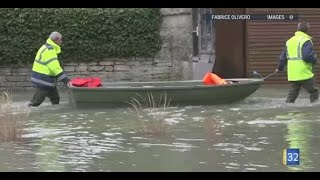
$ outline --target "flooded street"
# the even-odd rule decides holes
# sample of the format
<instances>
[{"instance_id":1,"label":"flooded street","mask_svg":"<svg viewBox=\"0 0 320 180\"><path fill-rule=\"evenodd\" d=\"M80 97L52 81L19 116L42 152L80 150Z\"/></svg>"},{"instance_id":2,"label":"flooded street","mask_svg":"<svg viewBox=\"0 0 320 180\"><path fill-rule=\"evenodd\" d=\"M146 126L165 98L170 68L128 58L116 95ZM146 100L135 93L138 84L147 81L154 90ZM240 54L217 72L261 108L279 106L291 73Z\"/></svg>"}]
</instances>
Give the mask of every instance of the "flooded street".
<instances>
[{"instance_id":1,"label":"flooded street","mask_svg":"<svg viewBox=\"0 0 320 180\"><path fill-rule=\"evenodd\" d=\"M147 109L139 113L131 111L127 108L119 109L75 109L70 105L66 94L61 94L63 103L52 107L48 100L39 107L28 108L26 105L32 96L33 91L13 93L13 107L22 111L30 110L30 114L21 140L17 142L0 143L0 171L112 171L225 171L319 171L320 167L319 155L320 143L320 102L310 104L307 93L303 90L295 104L285 104L288 88L278 87L263 87L243 101L228 105L175 107L155 110ZM282 151L287 148L300 148L300 166L287 166L282 164ZM146 121L159 121L159 119L165 121L165 133L151 135L141 132Z\"/></svg>"}]
</instances>

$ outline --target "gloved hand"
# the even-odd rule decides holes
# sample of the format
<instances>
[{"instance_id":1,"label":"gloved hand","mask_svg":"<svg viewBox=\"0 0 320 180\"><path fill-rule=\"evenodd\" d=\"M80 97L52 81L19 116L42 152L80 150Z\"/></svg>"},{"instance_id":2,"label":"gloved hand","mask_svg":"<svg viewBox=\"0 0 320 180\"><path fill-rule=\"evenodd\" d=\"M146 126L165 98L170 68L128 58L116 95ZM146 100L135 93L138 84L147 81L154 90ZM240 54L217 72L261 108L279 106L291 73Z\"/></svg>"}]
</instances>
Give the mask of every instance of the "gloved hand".
<instances>
[{"instance_id":1,"label":"gloved hand","mask_svg":"<svg viewBox=\"0 0 320 180\"><path fill-rule=\"evenodd\" d=\"M69 85L67 84L71 81L70 80L69 78L66 78L61 81L65 84L63 85Z\"/></svg>"}]
</instances>

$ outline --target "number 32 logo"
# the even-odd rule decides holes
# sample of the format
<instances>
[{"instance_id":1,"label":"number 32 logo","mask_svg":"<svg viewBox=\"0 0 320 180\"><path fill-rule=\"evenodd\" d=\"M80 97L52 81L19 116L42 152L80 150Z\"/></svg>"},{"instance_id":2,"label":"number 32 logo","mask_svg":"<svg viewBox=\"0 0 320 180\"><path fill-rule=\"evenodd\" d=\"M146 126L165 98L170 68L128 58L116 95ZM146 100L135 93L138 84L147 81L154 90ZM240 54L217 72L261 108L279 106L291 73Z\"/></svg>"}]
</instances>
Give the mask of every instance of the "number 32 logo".
<instances>
[{"instance_id":1,"label":"number 32 logo","mask_svg":"<svg viewBox=\"0 0 320 180\"><path fill-rule=\"evenodd\" d=\"M284 164L289 165L299 165L300 163L300 150L298 149L288 149L284 152L286 152L284 155L284 157L287 159L284 159Z\"/></svg>"},{"instance_id":2,"label":"number 32 logo","mask_svg":"<svg viewBox=\"0 0 320 180\"><path fill-rule=\"evenodd\" d=\"M289 162L293 161L298 162L299 160L299 154L297 153L288 153L288 160Z\"/></svg>"}]
</instances>

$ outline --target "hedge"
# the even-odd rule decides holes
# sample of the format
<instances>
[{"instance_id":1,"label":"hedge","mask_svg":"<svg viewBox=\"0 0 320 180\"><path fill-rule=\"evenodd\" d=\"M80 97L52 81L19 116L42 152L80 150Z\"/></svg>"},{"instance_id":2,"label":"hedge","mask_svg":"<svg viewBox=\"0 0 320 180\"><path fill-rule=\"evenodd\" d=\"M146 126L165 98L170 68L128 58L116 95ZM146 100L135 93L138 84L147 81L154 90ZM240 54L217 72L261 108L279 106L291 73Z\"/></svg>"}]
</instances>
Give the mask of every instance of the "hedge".
<instances>
[{"instance_id":1,"label":"hedge","mask_svg":"<svg viewBox=\"0 0 320 180\"><path fill-rule=\"evenodd\" d=\"M99 8L94 9L84 8L57 8L53 9L19 8L0 8L0 64L21 64L32 63L36 53L40 46L44 44L49 35L53 31L59 31L63 36L62 52L59 57L66 62L86 62L95 61L107 58L117 57L117 58L140 57L153 57L161 48L160 28L162 21L161 14L159 8L119 8L121 9L109 8L105 9Z\"/></svg>"}]
</instances>

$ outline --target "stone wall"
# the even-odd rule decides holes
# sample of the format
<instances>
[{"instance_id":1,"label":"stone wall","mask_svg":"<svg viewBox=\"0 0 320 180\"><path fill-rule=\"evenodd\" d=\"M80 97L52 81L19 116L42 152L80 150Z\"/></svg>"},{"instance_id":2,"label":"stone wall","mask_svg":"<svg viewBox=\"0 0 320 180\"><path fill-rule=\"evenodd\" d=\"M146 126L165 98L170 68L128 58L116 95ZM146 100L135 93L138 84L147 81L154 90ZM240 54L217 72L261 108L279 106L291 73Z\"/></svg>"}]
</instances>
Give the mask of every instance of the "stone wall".
<instances>
[{"instance_id":1,"label":"stone wall","mask_svg":"<svg viewBox=\"0 0 320 180\"><path fill-rule=\"evenodd\" d=\"M192 19L191 8L163 8L161 11L163 15L163 21L160 33L163 41L162 49L160 51L154 58L145 58L113 59L97 60L97 62L85 63L64 63L63 67L65 71L71 78L76 77L94 76L101 77L105 82L128 81L151 81L174 80L186 80L192 78L192 25ZM25 65L23 66L15 65L9 66L0 66L0 90L15 89L27 89L31 87L30 78L32 65Z\"/></svg>"}]
</instances>

